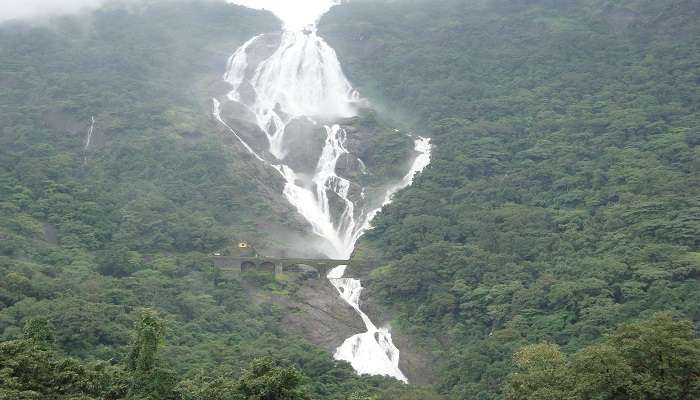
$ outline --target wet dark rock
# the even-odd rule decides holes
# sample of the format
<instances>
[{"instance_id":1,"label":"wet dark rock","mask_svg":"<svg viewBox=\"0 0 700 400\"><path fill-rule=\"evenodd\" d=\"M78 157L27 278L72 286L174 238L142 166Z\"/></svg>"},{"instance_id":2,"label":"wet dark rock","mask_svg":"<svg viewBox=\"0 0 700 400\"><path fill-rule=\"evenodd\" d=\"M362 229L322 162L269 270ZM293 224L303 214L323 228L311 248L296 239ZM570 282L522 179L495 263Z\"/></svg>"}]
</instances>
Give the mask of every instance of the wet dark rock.
<instances>
[{"instance_id":1,"label":"wet dark rock","mask_svg":"<svg viewBox=\"0 0 700 400\"><path fill-rule=\"evenodd\" d=\"M299 264L285 267L284 272L294 273L298 275L302 280L313 279L320 279L320 275L319 270L311 266L304 264Z\"/></svg>"},{"instance_id":2,"label":"wet dark rock","mask_svg":"<svg viewBox=\"0 0 700 400\"><path fill-rule=\"evenodd\" d=\"M221 115L222 119L250 146L259 154L263 153L268 149L269 145L267 137L263 131L258 127L256 117L248 108L237 102L231 101L222 104Z\"/></svg>"},{"instance_id":3,"label":"wet dark rock","mask_svg":"<svg viewBox=\"0 0 700 400\"><path fill-rule=\"evenodd\" d=\"M262 303L272 303L282 308L284 317L281 324L289 334L301 336L326 350L332 354L347 338L366 330L363 321L353 308L341 299L337 291L327 279L306 280L297 292L290 296L275 296L255 288L248 287L249 294L253 302Z\"/></svg>"},{"instance_id":4,"label":"wet dark rock","mask_svg":"<svg viewBox=\"0 0 700 400\"><path fill-rule=\"evenodd\" d=\"M346 179L353 181L357 181L361 176L365 174L365 168L363 163L353 154L343 154L339 159L336 168L336 174Z\"/></svg>"},{"instance_id":5,"label":"wet dark rock","mask_svg":"<svg viewBox=\"0 0 700 400\"><path fill-rule=\"evenodd\" d=\"M218 98L222 98L228 94L231 90L231 85L223 80L221 79L217 79L213 81L208 85L208 94L213 97Z\"/></svg>"},{"instance_id":6,"label":"wet dark rock","mask_svg":"<svg viewBox=\"0 0 700 400\"><path fill-rule=\"evenodd\" d=\"M288 154L283 161L298 173L311 175L315 172L317 164L323 149L327 135L324 127L316 124L305 118L294 120L287 125L284 136L283 144L283 148L288 149Z\"/></svg>"},{"instance_id":7,"label":"wet dark rock","mask_svg":"<svg viewBox=\"0 0 700 400\"><path fill-rule=\"evenodd\" d=\"M238 91L240 98L241 102L245 104L254 104L256 100L256 94L255 90L251 84L247 80L239 86Z\"/></svg>"},{"instance_id":8,"label":"wet dark rock","mask_svg":"<svg viewBox=\"0 0 700 400\"><path fill-rule=\"evenodd\" d=\"M281 33L268 33L258 38L254 44L248 48L247 56L248 60L248 68L246 71L246 76L250 77L254 74L257 67L261 62L269 58L279 47L281 40Z\"/></svg>"},{"instance_id":9,"label":"wet dark rock","mask_svg":"<svg viewBox=\"0 0 700 400\"><path fill-rule=\"evenodd\" d=\"M361 307L366 314L373 320L378 327L386 327L390 328L393 342L400 352L400 356L399 367L411 383L421 385L426 385L434 383L435 379L435 372L432 367L435 363L428 349L428 345L421 345L422 341L418 338L399 328L391 326L391 316L390 312L375 301L379 296L373 295L370 289L366 289L362 291L361 302ZM364 277L362 281L365 288L368 284L368 277Z\"/></svg>"}]
</instances>

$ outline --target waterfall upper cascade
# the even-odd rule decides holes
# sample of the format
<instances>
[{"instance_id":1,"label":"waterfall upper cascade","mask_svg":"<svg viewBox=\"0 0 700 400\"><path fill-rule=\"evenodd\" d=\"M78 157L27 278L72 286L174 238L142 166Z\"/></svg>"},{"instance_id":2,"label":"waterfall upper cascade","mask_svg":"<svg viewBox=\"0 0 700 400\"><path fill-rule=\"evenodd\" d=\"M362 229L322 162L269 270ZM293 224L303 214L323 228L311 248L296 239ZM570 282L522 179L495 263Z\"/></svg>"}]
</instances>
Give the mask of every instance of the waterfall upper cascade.
<instances>
[{"instance_id":1,"label":"waterfall upper cascade","mask_svg":"<svg viewBox=\"0 0 700 400\"><path fill-rule=\"evenodd\" d=\"M384 194L373 200L368 198L366 189L339 171L339 161L364 167L362 160L348 149L348 131L338 122L355 116L363 101L345 76L334 51L316 32L315 21L333 5L340 2L331 0L309 0L302 3L285 0L230 0L249 7L270 9L285 23L283 33L259 35L249 40L229 58L224 79L232 88L225 98L214 100L214 117L229 130L255 158L278 171L285 181L283 195L311 225L313 232L328 241L327 256L337 258L349 258L359 237L369 228L373 217L388 203L395 192L411 184L415 174L430 164L430 139L414 137L415 158L405 178L384 190ZM367 331L349 338L335 353L335 358L348 361L360 373L392 376L407 383L406 377L399 368L399 351L393 343L388 329L377 328L360 308L361 284L359 280L344 277L345 267L337 267L327 276L343 299L357 311L365 323ZM258 135L246 135L229 124L229 113L234 113L237 119L246 121Z\"/></svg>"}]
</instances>

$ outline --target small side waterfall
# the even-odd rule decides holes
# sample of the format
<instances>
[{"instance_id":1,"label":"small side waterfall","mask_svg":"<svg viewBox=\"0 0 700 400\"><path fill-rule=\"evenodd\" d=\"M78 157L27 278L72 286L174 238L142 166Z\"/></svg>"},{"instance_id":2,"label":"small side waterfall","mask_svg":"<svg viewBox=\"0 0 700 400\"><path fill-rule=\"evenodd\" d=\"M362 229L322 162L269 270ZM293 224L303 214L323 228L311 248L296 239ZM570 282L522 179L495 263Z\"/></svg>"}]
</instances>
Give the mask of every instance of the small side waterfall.
<instances>
[{"instance_id":1,"label":"small side waterfall","mask_svg":"<svg viewBox=\"0 0 700 400\"><path fill-rule=\"evenodd\" d=\"M84 141L83 152L84 157L83 162L83 164L86 164L88 159L88 151L91 144L91 142L94 130L95 124L95 118L93 115L91 118L91 124L88 130L86 137Z\"/></svg>"},{"instance_id":2,"label":"small side waterfall","mask_svg":"<svg viewBox=\"0 0 700 400\"><path fill-rule=\"evenodd\" d=\"M259 35L247 41L229 58L224 79L232 88L224 99L213 99L213 116L258 160L275 169L285 181L283 195L309 223L314 233L328 241L327 256L344 260L350 257L357 241L371 225L371 221L398 190L411 184L414 176L429 164L431 151L430 140L420 137L414 139L416 157L405 177L385 190L383 196L373 203L366 200L367 189L338 172L339 160L353 161L364 172L366 168L364 162L348 150L348 132L341 125L340 121L357 115L357 107L363 103L359 94L345 77L334 50L316 33L315 21L338 0L310 0L302 3L285 0L228 0L248 7L269 9L284 21L286 29L280 34ZM377 328L360 307L361 281L344 276L346 267L342 266L332 270L327 277L344 300L359 313L368 331L349 338L336 351L335 358L348 361L360 373L391 376L407 383L407 379L399 367L399 351L393 343L389 329ZM264 138L267 148L261 148L259 137L246 136L226 122L228 102L240 118L252 123ZM294 124L306 126L310 130L321 129L325 136L321 143L299 142L297 137L290 137L290 129ZM312 163L307 170L299 170L299 162ZM307 150L315 146L319 148L318 154L312 154Z\"/></svg>"}]
</instances>

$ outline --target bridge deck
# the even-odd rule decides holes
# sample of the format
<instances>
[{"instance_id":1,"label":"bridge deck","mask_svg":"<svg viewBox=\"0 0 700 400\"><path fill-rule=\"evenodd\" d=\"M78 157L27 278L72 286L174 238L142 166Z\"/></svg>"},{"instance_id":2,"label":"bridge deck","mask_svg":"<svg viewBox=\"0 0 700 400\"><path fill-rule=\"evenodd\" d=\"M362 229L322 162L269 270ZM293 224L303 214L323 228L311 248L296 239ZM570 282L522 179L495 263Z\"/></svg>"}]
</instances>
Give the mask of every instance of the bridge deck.
<instances>
[{"instance_id":1,"label":"bridge deck","mask_svg":"<svg viewBox=\"0 0 700 400\"><path fill-rule=\"evenodd\" d=\"M264 257L248 257L226 256L213 256L213 260L227 260L244 262L247 261L257 263L271 262L275 264L280 263L287 265L303 264L310 265L315 265L319 264L336 266L343 265L347 265L351 264L351 260L321 259L286 258Z\"/></svg>"},{"instance_id":2,"label":"bridge deck","mask_svg":"<svg viewBox=\"0 0 700 400\"><path fill-rule=\"evenodd\" d=\"M211 258L216 266L224 271L231 273L238 274L242 272L256 270L274 272L275 275L281 274L285 272L300 272L293 266L306 265L311 267L317 271L319 276L325 276L331 269L341 265L346 265L350 267L354 265L359 266L360 262L348 260L326 259L283 258L267 257L248 257L226 256L212 256ZM364 259L363 265L367 262Z\"/></svg>"}]
</instances>

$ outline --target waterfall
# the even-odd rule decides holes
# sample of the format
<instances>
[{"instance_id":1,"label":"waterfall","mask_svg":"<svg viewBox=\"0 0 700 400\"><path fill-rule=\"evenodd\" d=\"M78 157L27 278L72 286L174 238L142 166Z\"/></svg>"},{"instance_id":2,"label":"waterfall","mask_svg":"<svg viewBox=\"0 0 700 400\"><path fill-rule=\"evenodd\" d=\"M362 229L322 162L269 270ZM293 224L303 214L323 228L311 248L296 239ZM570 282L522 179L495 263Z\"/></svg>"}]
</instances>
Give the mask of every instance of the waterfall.
<instances>
[{"instance_id":1,"label":"waterfall","mask_svg":"<svg viewBox=\"0 0 700 400\"><path fill-rule=\"evenodd\" d=\"M257 159L277 171L285 181L283 195L309 223L314 233L328 241L327 256L344 260L350 257L357 241L371 225L371 221L398 190L411 184L414 176L429 164L431 151L430 139L415 137L414 147L417 155L409 171L403 179L387 188L382 200L373 206L365 202L367 189L336 173L340 158L353 159L363 171L366 165L348 150L348 133L337 121L355 116L361 99L344 74L334 50L317 33L315 23L337 0L307 0L303 2L284 0L228 0L252 8L263 8L272 11L284 22L284 30L280 35L270 34L253 37L234 52L228 61L224 79L232 88L224 100L213 99L213 116ZM378 328L360 308L361 281L344 276L346 266L334 268L328 275L329 282L338 290L340 297L356 310L363 320L367 330L346 340L336 351L335 358L349 362L358 373L391 376L407 383L407 379L399 367L399 351L393 343L389 329ZM290 145L289 127L294 123L321 128L325 135L319 154L311 161L306 153L298 155L299 147ZM230 102L265 136L266 148L257 148L258 139L246 137L227 123L223 107ZM314 162L309 171L294 170L300 159L304 162Z\"/></svg>"},{"instance_id":2,"label":"waterfall","mask_svg":"<svg viewBox=\"0 0 700 400\"><path fill-rule=\"evenodd\" d=\"M384 375L392 376L407 383L407 379L399 367L399 351L393 343L389 330L384 328L377 328L365 313L360 309L360 296L362 288L360 280L344 277L346 266L338 266L329 272L327 278L338 291L343 299L359 313L367 328L367 332L355 335L347 339L336 351L334 358L349 361L356 371L363 374ZM382 207L390 203L393 195L401 189L411 185L415 175L429 165L431 154L430 139L419 137L414 144L414 150L419 153L406 176L398 183L387 189ZM381 207L368 213L363 226L358 231L360 235L370 228L370 221L381 211Z\"/></svg>"},{"instance_id":3,"label":"waterfall","mask_svg":"<svg viewBox=\"0 0 700 400\"><path fill-rule=\"evenodd\" d=\"M94 130L95 124L95 118L93 115L91 118L91 124L87 132L86 139L85 137L84 143L83 152L84 157L83 164L86 164L88 159L88 152L91 142Z\"/></svg>"},{"instance_id":4,"label":"waterfall","mask_svg":"<svg viewBox=\"0 0 700 400\"><path fill-rule=\"evenodd\" d=\"M388 375L407 383L409 382L399 367L399 350L393 343L389 329L378 329L366 314L360 309L360 296L362 288L360 280L343 277L347 266L338 266L329 272L328 278L344 300L354 308L361 317L367 329L367 332L354 335L346 340L335 352L334 358L350 362L353 367L358 373L376 375Z\"/></svg>"}]
</instances>

